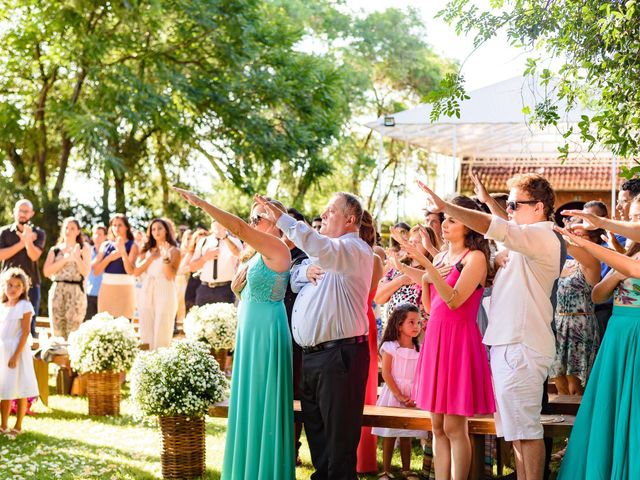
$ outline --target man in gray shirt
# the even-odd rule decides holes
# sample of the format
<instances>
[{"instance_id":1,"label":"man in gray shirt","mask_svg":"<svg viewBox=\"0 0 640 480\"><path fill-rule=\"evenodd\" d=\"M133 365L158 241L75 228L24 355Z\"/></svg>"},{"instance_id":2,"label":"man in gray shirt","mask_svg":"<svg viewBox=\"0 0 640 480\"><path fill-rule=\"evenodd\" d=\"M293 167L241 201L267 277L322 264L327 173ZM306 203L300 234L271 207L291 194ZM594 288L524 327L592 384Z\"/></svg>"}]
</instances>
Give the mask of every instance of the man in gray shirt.
<instances>
[{"instance_id":1,"label":"man in gray shirt","mask_svg":"<svg viewBox=\"0 0 640 480\"><path fill-rule=\"evenodd\" d=\"M369 359L368 340L367 302L373 267L373 253L370 247L358 237L363 208L357 198L349 193L338 193L330 201L322 215L322 226L319 233L307 225L275 209L271 209L279 227L292 242L309 256L312 263L321 267L324 273L321 277L303 285L295 302L292 317L292 330L294 339L302 348L303 352L300 394L304 423L315 471L311 480L356 480L356 453L359 440ZM299 278L306 277L304 271L296 273L295 269L307 269L308 265L294 267L293 275Z\"/></svg>"}]
</instances>

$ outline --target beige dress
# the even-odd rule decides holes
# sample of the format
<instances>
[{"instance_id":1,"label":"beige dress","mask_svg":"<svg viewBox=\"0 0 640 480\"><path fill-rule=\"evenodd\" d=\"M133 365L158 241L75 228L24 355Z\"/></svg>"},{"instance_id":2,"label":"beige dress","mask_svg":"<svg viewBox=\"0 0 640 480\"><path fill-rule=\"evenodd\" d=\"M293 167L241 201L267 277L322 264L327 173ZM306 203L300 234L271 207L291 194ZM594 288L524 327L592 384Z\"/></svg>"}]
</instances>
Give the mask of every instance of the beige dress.
<instances>
[{"instance_id":1,"label":"beige dress","mask_svg":"<svg viewBox=\"0 0 640 480\"><path fill-rule=\"evenodd\" d=\"M155 350L161 347L167 347L171 343L178 304L175 282L166 278L164 271L162 258L158 257L151 264L142 276L142 301L139 307L140 338L143 343L149 343L149 350Z\"/></svg>"},{"instance_id":2,"label":"beige dress","mask_svg":"<svg viewBox=\"0 0 640 480\"><path fill-rule=\"evenodd\" d=\"M52 278L53 282L49 292L48 307L53 335L67 339L70 333L78 329L84 319L87 306L87 299L84 290L84 279L76 262L67 262ZM56 248L54 261L59 261L65 256L62 250Z\"/></svg>"}]
</instances>

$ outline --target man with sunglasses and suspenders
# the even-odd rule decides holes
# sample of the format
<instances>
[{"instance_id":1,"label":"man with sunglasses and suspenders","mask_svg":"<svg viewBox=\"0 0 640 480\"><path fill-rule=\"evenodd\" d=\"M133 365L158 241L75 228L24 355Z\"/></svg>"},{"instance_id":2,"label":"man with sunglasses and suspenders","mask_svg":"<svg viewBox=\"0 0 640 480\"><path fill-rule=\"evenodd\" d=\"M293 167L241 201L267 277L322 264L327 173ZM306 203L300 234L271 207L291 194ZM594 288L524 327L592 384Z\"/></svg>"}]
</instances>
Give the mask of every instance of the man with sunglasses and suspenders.
<instances>
[{"instance_id":1,"label":"man with sunglasses and suspenders","mask_svg":"<svg viewBox=\"0 0 640 480\"><path fill-rule=\"evenodd\" d=\"M564 263L565 251L562 238L553 230L553 224L549 219L554 207L555 195L548 181L538 174L527 173L515 176L507 184L510 190L507 206L508 221L500 216L466 209L444 201L423 184L418 183L429 197L429 211L441 211L490 239L503 243L510 252L508 262L496 275L493 287L488 326L483 341L491 347L491 366L497 403L496 422L497 435L513 442L518 478L529 480L541 480L543 476L545 452L544 433L540 418L545 380L555 355L555 338L552 330L554 291Z\"/></svg>"}]
</instances>

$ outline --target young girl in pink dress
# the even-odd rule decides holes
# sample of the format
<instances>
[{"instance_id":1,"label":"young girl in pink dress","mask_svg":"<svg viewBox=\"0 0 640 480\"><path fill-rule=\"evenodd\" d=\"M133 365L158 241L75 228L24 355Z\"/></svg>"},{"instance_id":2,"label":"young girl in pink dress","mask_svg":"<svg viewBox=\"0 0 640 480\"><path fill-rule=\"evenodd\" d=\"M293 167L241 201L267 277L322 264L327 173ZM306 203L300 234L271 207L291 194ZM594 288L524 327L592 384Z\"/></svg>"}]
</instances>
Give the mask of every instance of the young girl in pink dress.
<instances>
[{"instance_id":1,"label":"young girl in pink dress","mask_svg":"<svg viewBox=\"0 0 640 480\"><path fill-rule=\"evenodd\" d=\"M31 318L34 312L33 308L27 297L29 281L25 272L19 268L11 268L3 272L0 282L2 287L0 310L0 402L1 418L0 433L14 438L21 432L23 419L27 410L27 399L39 395L29 340ZM17 401L16 421L12 430L7 429L12 399Z\"/></svg>"},{"instance_id":2,"label":"young girl in pink dress","mask_svg":"<svg viewBox=\"0 0 640 480\"><path fill-rule=\"evenodd\" d=\"M435 257L433 264L427 262L423 279L423 304L430 316L417 368L412 397L418 408L431 412L435 448L434 452L436 479L466 480L471 465L471 447L467 425L467 417L495 413L495 402L488 359L476 321L488 272L489 246L483 236L469 229L454 219L447 216L442 226L443 236L448 244L448 249ZM472 209L479 209L475 202L467 197L460 196L451 201L456 205Z\"/></svg>"},{"instance_id":3,"label":"young girl in pink dress","mask_svg":"<svg viewBox=\"0 0 640 480\"><path fill-rule=\"evenodd\" d=\"M381 342L380 350L382 358L382 375L385 382L376 405L380 406L401 407L414 407L415 403L411 399L411 394L419 352L419 347L417 338L421 330L420 317L418 307L408 303L397 305L390 313ZM390 471L393 452L396 438L400 437L400 451L402 463L402 478L412 480L420 478L414 472L410 472L411 438L416 437L424 437L426 432L376 427L372 429L372 434L383 437L383 471L378 478L384 480L396 478Z\"/></svg>"}]
</instances>

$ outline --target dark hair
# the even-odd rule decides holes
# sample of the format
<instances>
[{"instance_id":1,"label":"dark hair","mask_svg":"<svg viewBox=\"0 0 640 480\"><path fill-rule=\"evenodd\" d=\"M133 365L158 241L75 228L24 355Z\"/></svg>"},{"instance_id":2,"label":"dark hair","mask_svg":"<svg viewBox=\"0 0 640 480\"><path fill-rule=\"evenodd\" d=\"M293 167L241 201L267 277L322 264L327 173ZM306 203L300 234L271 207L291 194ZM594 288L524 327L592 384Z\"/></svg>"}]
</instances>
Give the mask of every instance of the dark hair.
<instances>
[{"instance_id":1,"label":"dark hair","mask_svg":"<svg viewBox=\"0 0 640 480\"><path fill-rule=\"evenodd\" d=\"M464 241L464 245L471 251L477 250L482 252L485 256L487 264L487 276L491 276L490 269L490 258L491 254L489 241L481 234L465 226L466 230ZM451 200L451 203L458 206L472 210L482 211L475 201L468 197L464 196L457 196Z\"/></svg>"},{"instance_id":2,"label":"dark hair","mask_svg":"<svg viewBox=\"0 0 640 480\"><path fill-rule=\"evenodd\" d=\"M19 279L22 283L24 288L19 300L29 300L28 293L30 286L30 279L23 269L16 267L11 267L2 272L0 279L2 291L0 299L2 303L8 302L8 298L5 291L5 287L7 283L11 278L15 278Z\"/></svg>"},{"instance_id":3,"label":"dark hair","mask_svg":"<svg viewBox=\"0 0 640 480\"><path fill-rule=\"evenodd\" d=\"M396 306L389 314L383 334L380 342L380 346L385 342L398 340L400 336L400 328L403 323L410 312L414 312L419 314L419 310L417 306L409 303L403 303ZM417 352L420 348L417 337L413 337L412 340Z\"/></svg>"},{"instance_id":4,"label":"dark hair","mask_svg":"<svg viewBox=\"0 0 640 480\"><path fill-rule=\"evenodd\" d=\"M633 241L628 247L625 253L626 255L627 256L632 257L639 253L640 253L640 242L637 242ZM640 203L640 195L635 195L631 201L631 203Z\"/></svg>"},{"instance_id":5,"label":"dark hair","mask_svg":"<svg viewBox=\"0 0 640 480\"><path fill-rule=\"evenodd\" d=\"M295 208L291 207L287 209L287 214L289 215L298 221L303 221L301 222L307 223L307 221L304 215L299 211Z\"/></svg>"},{"instance_id":6,"label":"dark hair","mask_svg":"<svg viewBox=\"0 0 640 480\"><path fill-rule=\"evenodd\" d=\"M92 230L102 230L106 237L107 234L108 236L108 231L107 227L101 224L100 224L93 226Z\"/></svg>"},{"instance_id":7,"label":"dark hair","mask_svg":"<svg viewBox=\"0 0 640 480\"><path fill-rule=\"evenodd\" d=\"M74 223L79 231L78 235L76 237L76 241L82 249L84 245L84 241L82 229L78 220L73 217L68 217L63 220L62 226L59 237L57 242L58 244L62 243L65 239L64 228L65 224L70 223Z\"/></svg>"},{"instance_id":8,"label":"dark hair","mask_svg":"<svg viewBox=\"0 0 640 480\"><path fill-rule=\"evenodd\" d=\"M547 179L541 175L534 173L523 173L515 176L508 180L507 185L510 188L518 188L528 193L533 200L543 203L544 207L545 217L550 218L554 211L555 197L554 191Z\"/></svg>"},{"instance_id":9,"label":"dark hair","mask_svg":"<svg viewBox=\"0 0 640 480\"><path fill-rule=\"evenodd\" d=\"M322 222L322 218L319 216L317 216L313 218L312 223L318 221Z\"/></svg>"},{"instance_id":10,"label":"dark hair","mask_svg":"<svg viewBox=\"0 0 640 480\"><path fill-rule=\"evenodd\" d=\"M608 217L608 209L605 203L600 201L594 200L588 202L584 204L583 209L590 208L597 209L599 213L595 214L601 217Z\"/></svg>"},{"instance_id":11,"label":"dark hair","mask_svg":"<svg viewBox=\"0 0 640 480\"><path fill-rule=\"evenodd\" d=\"M155 239L152 234L152 228L155 223L161 223L166 233L166 240L171 246L177 247L177 243L174 236L173 230L167 220L162 218L154 218L149 224L146 234L147 234L147 240L145 244L142 249L141 253L144 253L156 247L157 243Z\"/></svg>"},{"instance_id":12,"label":"dark hair","mask_svg":"<svg viewBox=\"0 0 640 480\"><path fill-rule=\"evenodd\" d=\"M633 197L640 195L640 178L634 178L624 182L621 186L621 190L625 191L629 191Z\"/></svg>"},{"instance_id":13,"label":"dark hair","mask_svg":"<svg viewBox=\"0 0 640 480\"><path fill-rule=\"evenodd\" d=\"M363 212L363 208L358 198L354 195L350 193L344 192L339 192L335 195L341 197L345 201L344 212L345 216L349 216L353 215L355 218L355 225L360 227L362 220Z\"/></svg>"},{"instance_id":14,"label":"dark hair","mask_svg":"<svg viewBox=\"0 0 640 480\"><path fill-rule=\"evenodd\" d=\"M126 234L127 240L134 240L134 237L131 228L130 224L126 215L121 213L115 213L111 218L109 222L109 226L108 235L111 240L114 240L113 235L112 228L111 228L114 222L119 219L122 221L127 229L127 233Z\"/></svg>"},{"instance_id":15,"label":"dark hair","mask_svg":"<svg viewBox=\"0 0 640 480\"><path fill-rule=\"evenodd\" d=\"M490 196L500 205L501 209L502 207L505 211L507 207L506 204L508 200L509 194L507 193L491 193Z\"/></svg>"},{"instance_id":16,"label":"dark hair","mask_svg":"<svg viewBox=\"0 0 640 480\"><path fill-rule=\"evenodd\" d=\"M373 219L372 215L366 210L364 210L363 213L359 231L359 235L362 240L370 246L373 247L376 243L377 237L377 233Z\"/></svg>"},{"instance_id":17,"label":"dark hair","mask_svg":"<svg viewBox=\"0 0 640 480\"><path fill-rule=\"evenodd\" d=\"M428 215L437 215L441 224L444 222L444 213L442 212L432 212L428 210L425 210L424 217L425 215L425 219Z\"/></svg>"},{"instance_id":18,"label":"dark hair","mask_svg":"<svg viewBox=\"0 0 640 480\"><path fill-rule=\"evenodd\" d=\"M408 234L411 229L410 225L404 222L399 222L395 224L394 224L392 228L396 229L400 229L406 231ZM390 238L390 247L395 248L399 248L399 244L391 237Z\"/></svg>"}]
</instances>

